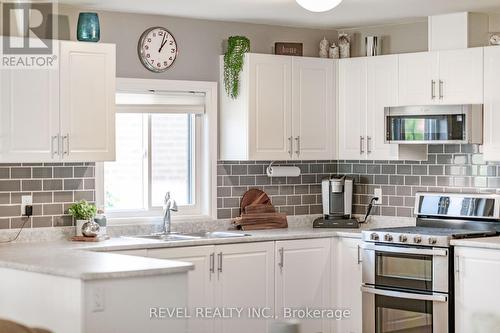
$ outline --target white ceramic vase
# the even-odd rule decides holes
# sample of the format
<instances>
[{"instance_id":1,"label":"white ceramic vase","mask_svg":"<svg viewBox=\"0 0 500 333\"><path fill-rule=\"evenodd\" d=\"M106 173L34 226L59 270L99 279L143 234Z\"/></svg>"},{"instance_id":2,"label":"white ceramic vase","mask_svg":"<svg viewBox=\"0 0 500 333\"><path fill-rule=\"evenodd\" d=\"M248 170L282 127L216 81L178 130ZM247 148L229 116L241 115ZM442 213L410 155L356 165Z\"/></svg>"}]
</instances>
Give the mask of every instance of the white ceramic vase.
<instances>
[{"instance_id":1,"label":"white ceramic vase","mask_svg":"<svg viewBox=\"0 0 500 333\"><path fill-rule=\"evenodd\" d=\"M88 220L76 220L76 236L83 236L82 229L83 225L88 222L90 221Z\"/></svg>"}]
</instances>

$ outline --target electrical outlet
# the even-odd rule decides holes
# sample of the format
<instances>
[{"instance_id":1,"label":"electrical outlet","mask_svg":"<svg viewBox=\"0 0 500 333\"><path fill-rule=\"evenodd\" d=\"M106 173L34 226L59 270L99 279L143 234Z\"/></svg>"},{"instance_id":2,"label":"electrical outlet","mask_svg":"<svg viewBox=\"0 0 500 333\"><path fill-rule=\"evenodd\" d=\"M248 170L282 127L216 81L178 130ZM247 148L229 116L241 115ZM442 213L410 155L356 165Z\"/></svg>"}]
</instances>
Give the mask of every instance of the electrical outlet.
<instances>
[{"instance_id":1,"label":"electrical outlet","mask_svg":"<svg viewBox=\"0 0 500 333\"><path fill-rule=\"evenodd\" d=\"M105 310L105 295L104 288L102 287L94 287L92 291L92 301L91 299L92 305L91 305L93 313L94 312L101 312Z\"/></svg>"},{"instance_id":2,"label":"electrical outlet","mask_svg":"<svg viewBox=\"0 0 500 333\"><path fill-rule=\"evenodd\" d=\"M377 205L381 205L382 203L382 189L380 188L375 188L374 191L374 197L378 197L378 200L374 202Z\"/></svg>"},{"instance_id":3,"label":"electrical outlet","mask_svg":"<svg viewBox=\"0 0 500 333\"><path fill-rule=\"evenodd\" d=\"M25 196L21 196L21 215L26 215L26 213L25 209L27 205L32 205L33 203L32 196L30 195L23 195Z\"/></svg>"}]
</instances>

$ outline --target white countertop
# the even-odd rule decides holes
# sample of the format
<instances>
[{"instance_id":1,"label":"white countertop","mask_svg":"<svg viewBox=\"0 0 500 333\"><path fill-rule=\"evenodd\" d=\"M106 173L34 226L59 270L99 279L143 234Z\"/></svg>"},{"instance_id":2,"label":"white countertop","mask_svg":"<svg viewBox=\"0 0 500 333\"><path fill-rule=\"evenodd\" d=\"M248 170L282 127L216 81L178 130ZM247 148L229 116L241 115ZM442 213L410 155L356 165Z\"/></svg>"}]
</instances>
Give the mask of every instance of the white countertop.
<instances>
[{"instance_id":1,"label":"white countertop","mask_svg":"<svg viewBox=\"0 0 500 333\"><path fill-rule=\"evenodd\" d=\"M141 239L129 237L118 237L98 243L83 243L64 241L0 244L0 267L86 280L171 274L188 271L193 268L193 264L176 261L164 260L111 253L109 251L145 249L222 244L316 238L343 237L361 237L361 231L366 229L383 226L378 223L364 225L359 229L315 229L308 227L252 231L244 231L251 236L235 238L216 239L202 239L168 242L159 240Z\"/></svg>"},{"instance_id":2,"label":"white countertop","mask_svg":"<svg viewBox=\"0 0 500 333\"><path fill-rule=\"evenodd\" d=\"M500 236L496 236L494 237L473 238L467 239L461 239L453 240L451 241L451 245L455 246L472 247L479 248L496 249L500 250Z\"/></svg>"}]
</instances>

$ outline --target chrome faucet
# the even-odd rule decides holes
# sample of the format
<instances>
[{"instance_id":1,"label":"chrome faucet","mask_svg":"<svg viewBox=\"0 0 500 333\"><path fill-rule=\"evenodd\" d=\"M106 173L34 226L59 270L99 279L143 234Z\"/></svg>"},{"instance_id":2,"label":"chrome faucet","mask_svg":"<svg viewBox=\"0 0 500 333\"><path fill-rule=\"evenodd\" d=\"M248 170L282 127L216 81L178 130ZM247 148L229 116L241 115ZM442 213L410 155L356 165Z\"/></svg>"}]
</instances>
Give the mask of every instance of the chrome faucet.
<instances>
[{"instance_id":1,"label":"chrome faucet","mask_svg":"<svg viewBox=\"0 0 500 333\"><path fill-rule=\"evenodd\" d=\"M177 205L175 200L171 198L170 193L171 192L167 191L165 196L164 203L164 208L163 229L163 233L167 235L171 233L171 212L174 211L178 211Z\"/></svg>"}]
</instances>

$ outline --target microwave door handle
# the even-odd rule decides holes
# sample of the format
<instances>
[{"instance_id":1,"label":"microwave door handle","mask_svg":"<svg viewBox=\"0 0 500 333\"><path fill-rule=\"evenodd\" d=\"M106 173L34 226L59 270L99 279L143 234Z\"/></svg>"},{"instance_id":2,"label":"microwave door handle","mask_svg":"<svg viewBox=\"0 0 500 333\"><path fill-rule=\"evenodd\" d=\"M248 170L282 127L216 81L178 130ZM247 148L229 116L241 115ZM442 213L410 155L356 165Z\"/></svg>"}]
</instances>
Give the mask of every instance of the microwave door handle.
<instances>
[{"instance_id":1,"label":"microwave door handle","mask_svg":"<svg viewBox=\"0 0 500 333\"><path fill-rule=\"evenodd\" d=\"M389 290L378 289L371 287L362 286L361 289L362 292L367 293L384 296L399 298L427 301L438 302L447 302L448 300L447 295L432 293L434 294L421 294L404 292Z\"/></svg>"},{"instance_id":2,"label":"microwave door handle","mask_svg":"<svg viewBox=\"0 0 500 333\"><path fill-rule=\"evenodd\" d=\"M362 246L364 250L384 252L388 253L409 254L439 256L448 256L448 249L442 249L432 248L428 249L416 248L406 248L402 247L384 246L372 244L366 244Z\"/></svg>"}]
</instances>

